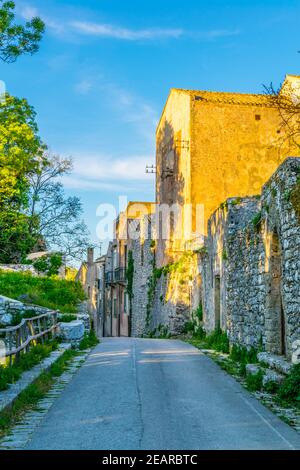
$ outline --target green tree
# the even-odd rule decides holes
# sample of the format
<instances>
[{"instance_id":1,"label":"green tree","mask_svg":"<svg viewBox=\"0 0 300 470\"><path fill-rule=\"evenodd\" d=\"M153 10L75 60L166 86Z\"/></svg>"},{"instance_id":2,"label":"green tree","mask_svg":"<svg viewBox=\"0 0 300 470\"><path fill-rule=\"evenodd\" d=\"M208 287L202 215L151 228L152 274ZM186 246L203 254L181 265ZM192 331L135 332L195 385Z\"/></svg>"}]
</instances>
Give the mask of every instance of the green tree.
<instances>
[{"instance_id":1,"label":"green tree","mask_svg":"<svg viewBox=\"0 0 300 470\"><path fill-rule=\"evenodd\" d=\"M29 202L29 193L30 187L29 176L35 172L45 146L43 145L39 136L35 118L35 112L25 99L19 99L6 94L5 100L0 103L0 262L17 261L32 248L33 240L29 230L28 219L25 210Z\"/></svg>"},{"instance_id":2,"label":"green tree","mask_svg":"<svg viewBox=\"0 0 300 470\"><path fill-rule=\"evenodd\" d=\"M11 1L5 1L0 0L0 59L8 63L16 61L18 57L24 54L30 54L32 55L38 51L40 42L42 38L45 28L44 22L40 18L36 17L32 18L31 20L26 22L24 26L14 23L15 17L14 11L15 9L15 2Z\"/></svg>"},{"instance_id":3,"label":"green tree","mask_svg":"<svg viewBox=\"0 0 300 470\"><path fill-rule=\"evenodd\" d=\"M25 99L19 99L6 94L6 99L0 103L0 210L9 205L10 208L19 208L26 202L29 185L28 176L35 171L38 161L42 154L44 147L38 135L38 129L35 120L35 112Z\"/></svg>"}]
</instances>

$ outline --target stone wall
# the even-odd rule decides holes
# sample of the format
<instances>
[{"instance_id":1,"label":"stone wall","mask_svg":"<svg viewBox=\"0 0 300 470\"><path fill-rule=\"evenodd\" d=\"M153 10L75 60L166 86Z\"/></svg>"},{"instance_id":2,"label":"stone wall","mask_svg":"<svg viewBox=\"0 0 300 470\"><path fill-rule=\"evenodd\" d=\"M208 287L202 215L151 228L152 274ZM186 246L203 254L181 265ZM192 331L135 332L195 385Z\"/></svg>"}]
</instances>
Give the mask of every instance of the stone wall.
<instances>
[{"instance_id":1,"label":"stone wall","mask_svg":"<svg viewBox=\"0 0 300 470\"><path fill-rule=\"evenodd\" d=\"M131 307L131 336L136 337L142 336L146 332L147 326L147 297L148 281L153 269L153 258L152 235L152 218L147 216L143 218L144 225L142 223L141 231L146 230L148 235L141 233L141 237L137 240L131 240L129 248L132 252L134 268L133 283L133 295ZM148 225L145 225L146 218L148 221Z\"/></svg>"},{"instance_id":2,"label":"stone wall","mask_svg":"<svg viewBox=\"0 0 300 470\"><path fill-rule=\"evenodd\" d=\"M10 326L15 316L20 315L27 313L32 313L32 316L41 315L52 311L47 308L39 306L33 305L27 305L22 302L3 296L0 296L0 325L4 326Z\"/></svg>"},{"instance_id":3,"label":"stone wall","mask_svg":"<svg viewBox=\"0 0 300 470\"><path fill-rule=\"evenodd\" d=\"M191 309L199 307L200 297L198 264L197 255L190 252L181 255L177 261L162 268L157 267L156 243L151 238L155 236L156 226L156 220L154 214L150 217L146 217L148 221L145 225L146 218L143 219L139 228L140 236L138 240L131 240L129 248L132 252L134 264L133 291L131 318L131 336L137 336L166 333L177 334L181 333L186 323L190 319Z\"/></svg>"},{"instance_id":4,"label":"stone wall","mask_svg":"<svg viewBox=\"0 0 300 470\"><path fill-rule=\"evenodd\" d=\"M253 245L246 242L244 247L236 245L244 241L244 228L250 223L259 210L259 201L255 198L230 198L211 217L208 224L208 235L200 262L202 279L204 318L206 331L212 331L218 328L229 328L231 321L228 294L228 285L235 285L236 294L232 301L232 308L238 312L235 321L239 321L239 311L248 309L241 304L248 301L249 295L240 295L239 289L247 289L249 272L253 275L255 268L251 269L252 251ZM254 291L254 297L258 294ZM243 269L243 276L240 275Z\"/></svg>"},{"instance_id":5,"label":"stone wall","mask_svg":"<svg viewBox=\"0 0 300 470\"><path fill-rule=\"evenodd\" d=\"M158 276L154 284L153 296L150 303L149 331L157 333L161 332L163 327L169 334L176 335L182 333L186 324L191 318L192 311L198 307L200 302L200 278L198 262L198 255L191 252L186 252L174 263L165 267L165 269L161 268L156 272Z\"/></svg>"},{"instance_id":6,"label":"stone wall","mask_svg":"<svg viewBox=\"0 0 300 470\"><path fill-rule=\"evenodd\" d=\"M260 198L229 199L212 216L209 221L205 252L201 257L200 266L205 329L209 332L219 326L228 333L231 342L247 346L262 347L269 352L290 356L292 351L292 343L300 337L300 297L299 290L300 268L300 222L295 203L300 196L300 187L298 178L300 174L300 160L296 158L288 158L277 170L264 187Z\"/></svg>"},{"instance_id":7,"label":"stone wall","mask_svg":"<svg viewBox=\"0 0 300 470\"><path fill-rule=\"evenodd\" d=\"M7 271L17 272L24 273L29 272L32 274L37 276L39 274L38 273L34 267L30 264L0 264L0 270Z\"/></svg>"}]
</instances>

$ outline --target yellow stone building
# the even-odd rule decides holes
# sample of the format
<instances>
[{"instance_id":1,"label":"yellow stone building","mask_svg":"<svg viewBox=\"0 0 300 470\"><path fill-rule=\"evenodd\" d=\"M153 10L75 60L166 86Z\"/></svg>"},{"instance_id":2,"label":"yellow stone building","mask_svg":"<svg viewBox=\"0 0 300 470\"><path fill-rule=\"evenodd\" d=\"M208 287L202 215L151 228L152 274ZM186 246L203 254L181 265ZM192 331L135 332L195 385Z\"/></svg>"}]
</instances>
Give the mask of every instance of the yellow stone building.
<instances>
[{"instance_id":1,"label":"yellow stone building","mask_svg":"<svg viewBox=\"0 0 300 470\"><path fill-rule=\"evenodd\" d=\"M186 208L182 217L171 222L171 233L170 240L163 240L160 235L157 250L157 265L160 266L177 257L188 245L190 239L200 240L206 234L207 220L225 199L232 197L242 197L258 194L262 186L286 157L299 155L299 147L288 136L282 124L282 120L272 97L261 94L248 94L172 89L159 122L156 135L157 150L156 159L156 202L159 206L176 204ZM295 99L295 94L299 96L300 84L300 76L287 76L282 88L282 93L287 93L287 98Z\"/></svg>"}]
</instances>

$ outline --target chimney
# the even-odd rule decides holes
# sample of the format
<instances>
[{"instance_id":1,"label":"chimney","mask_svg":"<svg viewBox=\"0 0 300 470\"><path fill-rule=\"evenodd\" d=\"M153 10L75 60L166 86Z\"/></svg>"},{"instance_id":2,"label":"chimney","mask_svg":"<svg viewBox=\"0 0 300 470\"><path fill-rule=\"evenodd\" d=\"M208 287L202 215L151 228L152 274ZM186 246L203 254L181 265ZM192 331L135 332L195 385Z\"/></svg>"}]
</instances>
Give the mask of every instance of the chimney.
<instances>
[{"instance_id":1,"label":"chimney","mask_svg":"<svg viewBox=\"0 0 300 470\"><path fill-rule=\"evenodd\" d=\"M94 248L90 247L89 249L88 247L87 254L88 264L91 265L93 264L94 260Z\"/></svg>"}]
</instances>

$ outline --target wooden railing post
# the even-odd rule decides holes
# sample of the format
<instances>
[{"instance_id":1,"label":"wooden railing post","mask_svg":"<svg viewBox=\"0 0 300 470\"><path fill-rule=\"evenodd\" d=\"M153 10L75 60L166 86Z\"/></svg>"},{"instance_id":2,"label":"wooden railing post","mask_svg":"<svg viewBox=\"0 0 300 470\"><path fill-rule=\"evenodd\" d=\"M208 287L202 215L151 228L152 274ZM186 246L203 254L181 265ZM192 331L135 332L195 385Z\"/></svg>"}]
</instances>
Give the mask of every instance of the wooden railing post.
<instances>
[{"instance_id":1,"label":"wooden railing post","mask_svg":"<svg viewBox=\"0 0 300 470\"><path fill-rule=\"evenodd\" d=\"M5 334L5 343L6 347L5 356L9 358L9 364L11 367L14 356L19 357L20 354L29 350L31 343L36 344L39 339L43 340L51 337L51 335L56 336L58 323L57 324L58 316L58 311L51 311L51 312L34 317L33 318L23 319L19 325L6 328L0 330L0 334Z\"/></svg>"}]
</instances>

